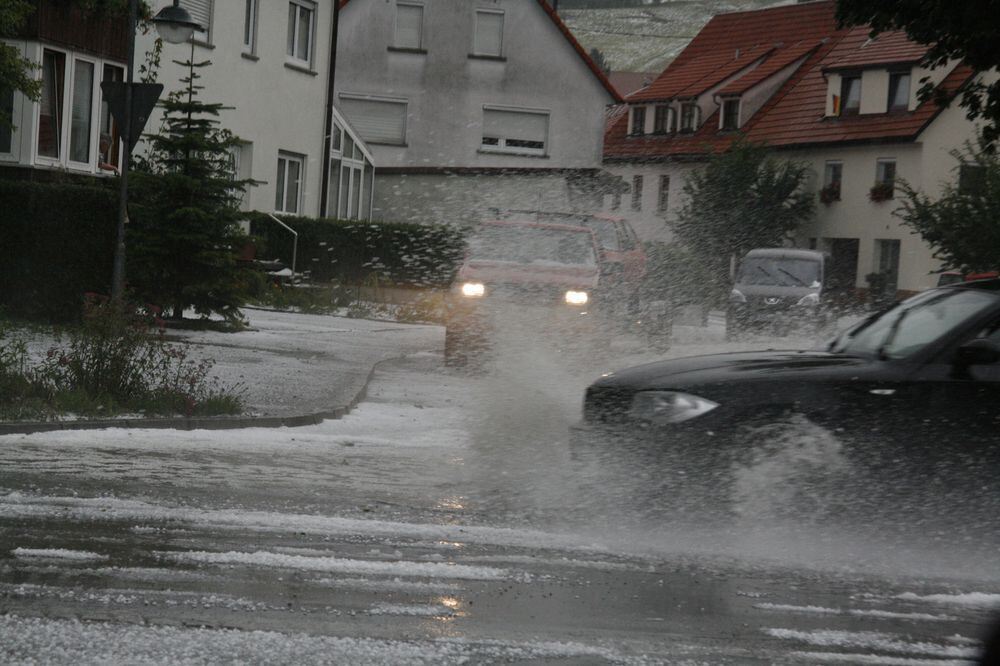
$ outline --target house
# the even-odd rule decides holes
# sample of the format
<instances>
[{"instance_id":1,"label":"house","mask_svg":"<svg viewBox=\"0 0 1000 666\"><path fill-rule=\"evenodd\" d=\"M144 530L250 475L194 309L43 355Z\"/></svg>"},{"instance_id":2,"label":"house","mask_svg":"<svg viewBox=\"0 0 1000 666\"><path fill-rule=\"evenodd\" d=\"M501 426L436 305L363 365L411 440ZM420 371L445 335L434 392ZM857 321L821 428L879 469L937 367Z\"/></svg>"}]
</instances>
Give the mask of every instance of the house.
<instances>
[{"instance_id":1,"label":"house","mask_svg":"<svg viewBox=\"0 0 1000 666\"><path fill-rule=\"evenodd\" d=\"M600 206L599 189L608 183L601 169L605 108L621 99L603 72L596 67L546 0L345 0L340 18L340 40L335 81L335 102L371 148L380 175L373 206L375 218L419 222L475 222L489 215L490 208L594 209Z\"/></svg>"},{"instance_id":2,"label":"house","mask_svg":"<svg viewBox=\"0 0 1000 666\"><path fill-rule=\"evenodd\" d=\"M947 98L973 74L959 62L930 71L919 66L926 48L911 42L901 33L886 33L870 40L867 28L841 29L835 24L833 0L820 1L715 16L651 85L627 97L627 104L610 120L605 142L605 166L632 186L627 202L616 196L606 197L605 207L632 220L639 234L650 240L670 240L670 226L684 202L682 189L686 174L739 137L768 144L782 157L808 162L816 178L810 185L821 200L814 219L801 230L795 245L830 251L837 280L864 289L869 274L881 273L890 287L908 293L934 285L939 265L928 246L894 216L895 181L900 178L932 195L954 174L955 162L949 153L976 137L976 128L960 108L917 99L918 83L926 76Z\"/></svg>"},{"instance_id":3,"label":"house","mask_svg":"<svg viewBox=\"0 0 1000 666\"><path fill-rule=\"evenodd\" d=\"M0 129L0 175L33 178L41 178L62 172L92 175L116 168L119 158L117 129L101 96L100 82L123 80L127 55L127 24L110 18L86 16L80 9L50 0L34 0L36 9L19 37L4 40L37 66L42 85L40 101L32 102L19 93L0 90L0 106L12 119L15 129Z\"/></svg>"},{"instance_id":4,"label":"house","mask_svg":"<svg viewBox=\"0 0 1000 666\"><path fill-rule=\"evenodd\" d=\"M248 188L242 205L245 209L315 217L331 216L347 219L370 219L374 182L374 159L369 147L335 106L328 103L331 72L331 39L333 34L334 0L181 0L181 4L204 29L196 33L190 46L164 44L157 80L169 91L179 89L188 70L175 62L192 58L196 62L208 60L213 64L200 70L201 99L232 107L221 114L221 123L244 141L232 157L236 176L255 180L258 185ZM155 32L138 36L136 62L153 49ZM161 120L158 114L150 118L146 131L155 130ZM154 13L173 0L155 0L152 7Z\"/></svg>"}]
</instances>

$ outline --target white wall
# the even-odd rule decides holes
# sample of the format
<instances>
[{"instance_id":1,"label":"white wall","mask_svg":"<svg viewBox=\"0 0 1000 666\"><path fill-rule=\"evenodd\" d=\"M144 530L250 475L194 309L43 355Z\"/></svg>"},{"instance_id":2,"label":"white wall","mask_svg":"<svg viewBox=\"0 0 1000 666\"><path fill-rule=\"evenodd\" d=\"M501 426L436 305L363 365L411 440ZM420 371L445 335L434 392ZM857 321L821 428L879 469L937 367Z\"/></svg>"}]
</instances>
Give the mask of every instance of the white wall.
<instances>
[{"instance_id":1,"label":"white wall","mask_svg":"<svg viewBox=\"0 0 1000 666\"><path fill-rule=\"evenodd\" d=\"M286 66L288 3L281 0L258 0L256 54L243 54L244 1L215 0L211 46L195 45L194 61L210 60L212 65L200 70L203 102L219 102L235 108L221 112L221 125L252 144L252 162L248 176L263 183L248 190L245 207L266 211L274 211L278 152L283 151L307 156L300 214L315 216L320 215L320 195L327 78L332 20L332 0L320 0L316 6L312 72ZM185 60L192 54L190 45L165 44L158 81L166 86L165 93L178 89L186 70L174 64L172 60ZM137 66L152 46L155 32L137 39ZM148 120L147 131L156 130L161 123L158 113ZM153 13L172 1L156 0Z\"/></svg>"},{"instance_id":2,"label":"white wall","mask_svg":"<svg viewBox=\"0 0 1000 666\"><path fill-rule=\"evenodd\" d=\"M610 162L605 164L605 170L614 175L621 177L626 184L632 187L635 176L642 176L643 180L642 194L639 200L639 210L633 210L633 192L628 192L621 194L619 206L615 207L616 197L605 195L603 211L627 219L643 241L658 241L669 242L673 238L670 225L676 222L678 212L682 206L684 198L683 187L688 173L703 164L687 162L669 162L645 164L621 162ZM665 213L658 211L660 177L664 175L670 176L668 203L668 209Z\"/></svg>"}]
</instances>

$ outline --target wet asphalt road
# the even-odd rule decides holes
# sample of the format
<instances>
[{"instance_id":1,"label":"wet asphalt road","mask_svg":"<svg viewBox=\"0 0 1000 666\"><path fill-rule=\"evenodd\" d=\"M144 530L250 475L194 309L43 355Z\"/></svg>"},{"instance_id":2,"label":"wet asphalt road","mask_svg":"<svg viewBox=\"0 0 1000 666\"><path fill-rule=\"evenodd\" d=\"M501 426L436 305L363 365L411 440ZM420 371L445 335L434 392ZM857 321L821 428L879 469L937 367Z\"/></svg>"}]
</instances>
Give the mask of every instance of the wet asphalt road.
<instances>
[{"instance_id":1,"label":"wet asphalt road","mask_svg":"<svg viewBox=\"0 0 1000 666\"><path fill-rule=\"evenodd\" d=\"M790 664L815 663L952 664L970 660L1000 598L996 536L923 527L891 532L863 521L819 524L752 517L722 524L692 524L590 494L595 482L569 458L565 429L575 416L585 376L569 372L559 357L523 358L489 374L471 377L443 370L436 355L419 355L381 370L364 405L344 420L307 428L206 433L132 431L0 437L0 663L216 663L229 660L268 663L625 663Z\"/></svg>"}]
</instances>

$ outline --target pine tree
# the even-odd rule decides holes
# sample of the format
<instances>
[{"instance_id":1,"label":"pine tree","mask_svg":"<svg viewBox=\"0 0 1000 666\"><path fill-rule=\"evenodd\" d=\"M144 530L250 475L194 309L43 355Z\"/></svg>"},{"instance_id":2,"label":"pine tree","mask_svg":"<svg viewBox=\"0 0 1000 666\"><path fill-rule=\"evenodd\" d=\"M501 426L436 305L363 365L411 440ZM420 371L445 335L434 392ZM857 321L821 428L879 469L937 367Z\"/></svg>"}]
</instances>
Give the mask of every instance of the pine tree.
<instances>
[{"instance_id":1,"label":"pine tree","mask_svg":"<svg viewBox=\"0 0 1000 666\"><path fill-rule=\"evenodd\" d=\"M250 274L236 262L236 251L247 239L238 226L240 197L251 181L237 179L232 166L232 150L241 143L230 131L219 127L219 113L227 108L223 104L199 102L198 70L211 62L175 61L188 68L188 75L181 80L185 88L170 93L162 103L164 114L160 132L146 137L150 150L134 172L133 219L128 235L128 285L135 299L160 306L178 320L189 307L202 316L218 314L230 321L241 320L240 306L244 303Z\"/></svg>"}]
</instances>

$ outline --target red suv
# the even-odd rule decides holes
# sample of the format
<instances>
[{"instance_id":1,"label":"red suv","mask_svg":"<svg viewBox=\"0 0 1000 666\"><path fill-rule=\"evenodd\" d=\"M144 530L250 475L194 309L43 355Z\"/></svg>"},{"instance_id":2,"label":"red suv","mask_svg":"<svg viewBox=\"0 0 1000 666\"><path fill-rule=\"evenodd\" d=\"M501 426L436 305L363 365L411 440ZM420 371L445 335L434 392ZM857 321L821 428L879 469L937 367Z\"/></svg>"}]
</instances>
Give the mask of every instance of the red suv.
<instances>
[{"instance_id":1,"label":"red suv","mask_svg":"<svg viewBox=\"0 0 1000 666\"><path fill-rule=\"evenodd\" d=\"M479 226L469 237L466 257L458 271L449 302L445 347L446 360L453 365L464 365L479 358L490 345L497 326L526 328L525 333L532 336L541 329L561 339L575 338L589 331L595 310L595 292L599 278L598 250L594 233L579 226L513 221L488 221Z\"/></svg>"}]
</instances>

